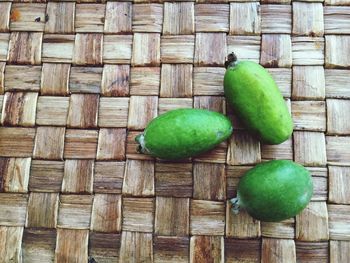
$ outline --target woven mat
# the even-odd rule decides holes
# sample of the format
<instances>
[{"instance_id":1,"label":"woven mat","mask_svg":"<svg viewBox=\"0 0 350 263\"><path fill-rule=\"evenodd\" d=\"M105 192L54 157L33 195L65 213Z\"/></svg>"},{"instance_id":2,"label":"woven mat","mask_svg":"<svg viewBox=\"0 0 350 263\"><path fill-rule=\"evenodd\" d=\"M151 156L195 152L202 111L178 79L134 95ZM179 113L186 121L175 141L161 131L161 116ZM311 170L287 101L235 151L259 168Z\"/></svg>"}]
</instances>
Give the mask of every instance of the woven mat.
<instances>
[{"instance_id":1,"label":"woven mat","mask_svg":"<svg viewBox=\"0 0 350 263\"><path fill-rule=\"evenodd\" d=\"M11 2L0 0L0 109L0 262L122 262L266 262L333 262L350 263L350 13L349 0L336 0L297 2L286 0L265 0L261 2L230 2L223 0L145 3L141 0L132 2L81 0L76 3L63 0L47 3L43 0ZM291 139L278 146L262 145L248 134L226 106L223 94L224 57L233 50L240 59L254 60L267 67L276 80L291 110L296 128ZM237 183L241 175L255 164L268 159L293 159L307 167L313 175L315 189L313 200L305 210L295 218L278 223L265 223L254 220L245 213L233 215L226 200L235 196ZM225 113L232 118L235 128L233 137L209 153L182 163L162 162L137 153L134 139L156 115L180 107L205 108Z\"/></svg>"}]
</instances>

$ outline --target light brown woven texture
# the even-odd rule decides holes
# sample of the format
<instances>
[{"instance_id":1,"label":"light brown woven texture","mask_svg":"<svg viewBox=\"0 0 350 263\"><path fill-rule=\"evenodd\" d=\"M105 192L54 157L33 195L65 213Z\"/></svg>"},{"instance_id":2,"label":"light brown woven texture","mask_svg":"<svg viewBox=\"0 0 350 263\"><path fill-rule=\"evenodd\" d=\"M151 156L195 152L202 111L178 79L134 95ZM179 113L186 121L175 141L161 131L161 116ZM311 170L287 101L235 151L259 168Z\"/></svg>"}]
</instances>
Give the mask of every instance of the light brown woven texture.
<instances>
[{"instance_id":1,"label":"light brown woven texture","mask_svg":"<svg viewBox=\"0 0 350 263\"><path fill-rule=\"evenodd\" d=\"M0 0L0 103L1 107L0 152L0 262L89 262L155 262L285 262L350 263L350 25L350 0L336 0L297 2L286 0L265 0L261 2L210 0L175 2L122 2L85 0L45 2L46 0L10 2ZM226 106L223 91L224 59L233 50L239 58L259 62L269 70L276 80L291 110L296 128L291 139L280 145L265 146L248 134ZM235 196L236 188L240 176L253 165L269 159L292 159L308 167L313 176L315 189L312 201L304 211L294 219L278 223L263 223L254 220L245 213L233 215L226 200ZM178 107L206 108L228 114L233 120L235 129L232 138L209 153L183 163L162 162L137 153L134 139L155 116Z\"/></svg>"}]
</instances>

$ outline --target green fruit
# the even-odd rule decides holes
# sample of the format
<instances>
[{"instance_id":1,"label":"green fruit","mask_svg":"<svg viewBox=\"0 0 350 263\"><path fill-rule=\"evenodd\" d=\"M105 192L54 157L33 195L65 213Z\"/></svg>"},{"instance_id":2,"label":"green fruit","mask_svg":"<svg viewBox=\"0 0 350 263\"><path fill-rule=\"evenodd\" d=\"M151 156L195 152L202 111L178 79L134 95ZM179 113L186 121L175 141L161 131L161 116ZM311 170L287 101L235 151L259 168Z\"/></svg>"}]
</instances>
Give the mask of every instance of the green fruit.
<instances>
[{"instance_id":1,"label":"green fruit","mask_svg":"<svg viewBox=\"0 0 350 263\"><path fill-rule=\"evenodd\" d=\"M240 207L244 208L253 218L263 221L274 222L279 221L293 217L303 210L307 205L312 197L313 189L313 183L309 172L303 166L288 160L275 160L259 164L245 173L238 183L237 198L231 199L234 212L237 212Z\"/></svg>"},{"instance_id":2,"label":"green fruit","mask_svg":"<svg viewBox=\"0 0 350 263\"><path fill-rule=\"evenodd\" d=\"M266 143L273 144L279 144L285 141L291 136L293 129L293 121L281 93L272 77L265 68L255 62L247 61L237 61L235 56L232 53L226 65L227 69L224 78L224 87L225 95L229 103L242 121L250 130Z\"/></svg>"},{"instance_id":3,"label":"green fruit","mask_svg":"<svg viewBox=\"0 0 350 263\"><path fill-rule=\"evenodd\" d=\"M218 144L227 139L231 134L233 129L230 120L222 114L208 110L198 109L192 109L181 109L173 110L159 116L151 121L146 128L143 134L136 137L136 140L139 144L139 151L157 157L170 160L181 159L194 156L207 151L213 148Z\"/></svg>"}]
</instances>

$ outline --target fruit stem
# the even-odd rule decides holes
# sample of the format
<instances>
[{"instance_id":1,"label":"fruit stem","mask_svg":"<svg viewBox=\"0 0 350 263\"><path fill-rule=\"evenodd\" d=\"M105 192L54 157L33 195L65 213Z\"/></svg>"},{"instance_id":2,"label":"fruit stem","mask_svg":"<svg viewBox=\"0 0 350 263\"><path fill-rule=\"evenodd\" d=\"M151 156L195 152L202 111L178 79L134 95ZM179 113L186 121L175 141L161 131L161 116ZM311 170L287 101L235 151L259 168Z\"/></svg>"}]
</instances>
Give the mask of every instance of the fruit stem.
<instances>
[{"instance_id":1,"label":"fruit stem","mask_svg":"<svg viewBox=\"0 0 350 263\"><path fill-rule=\"evenodd\" d=\"M137 152L140 153L146 153L148 152L146 148L145 147L144 135L142 134L140 134L136 136L135 139L136 142L139 143L139 144L137 148Z\"/></svg>"},{"instance_id":2,"label":"fruit stem","mask_svg":"<svg viewBox=\"0 0 350 263\"><path fill-rule=\"evenodd\" d=\"M232 205L231 211L232 210L234 214L238 214L240 210L240 200L238 196L235 198L230 199L230 201Z\"/></svg>"},{"instance_id":3,"label":"fruit stem","mask_svg":"<svg viewBox=\"0 0 350 263\"><path fill-rule=\"evenodd\" d=\"M225 61L225 67L227 70L227 68L235 66L236 60L237 62L237 57L233 51L232 53L230 53L227 57L227 61Z\"/></svg>"}]
</instances>

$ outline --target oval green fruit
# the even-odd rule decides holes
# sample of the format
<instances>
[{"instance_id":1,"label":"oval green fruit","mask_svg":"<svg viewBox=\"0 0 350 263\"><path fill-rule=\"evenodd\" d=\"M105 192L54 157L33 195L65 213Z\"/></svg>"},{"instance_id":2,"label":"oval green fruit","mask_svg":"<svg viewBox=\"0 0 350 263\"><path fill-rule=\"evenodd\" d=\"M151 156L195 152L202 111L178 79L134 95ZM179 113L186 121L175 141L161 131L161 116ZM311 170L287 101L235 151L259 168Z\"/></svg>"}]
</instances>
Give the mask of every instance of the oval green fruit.
<instances>
[{"instance_id":1,"label":"oval green fruit","mask_svg":"<svg viewBox=\"0 0 350 263\"><path fill-rule=\"evenodd\" d=\"M263 141L270 144L278 144L283 142L291 136L293 129L293 122L286 104L280 91L272 77L264 67L252 61L236 61L234 54L231 54L227 63L227 69L224 78L224 89L226 98L244 124Z\"/></svg>"},{"instance_id":2,"label":"oval green fruit","mask_svg":"<svg viewBox=\"0 0 350 263\"><path fill-rule=\"evenodd\" d=\"M136 140L139 144L139 151L162 159L175 160L195 156L213 148L218 144L227 139L231 134L233 129L230 120L222 114L204 109L189 109L181 109L173 110L159 116L151 121L145 129L143 134L136 137Z\"/></svg>"},{"instance_id":3,"label":"oval green fruit","mask_svg":"<svg viewBox=\"0 0 350 263\"><path fill-rule=\"evenodd\" d=\"M254 218L262 221L275 222L293 217L303 210L307 205L312 197L313 189L313 183L309 172L303 166L288 160L275 160L259 164L245 173L239 182L237 192L237 198L231 199L234 212L237 212L239 207L243 208Z\"/></svg>"}]
</instances>

